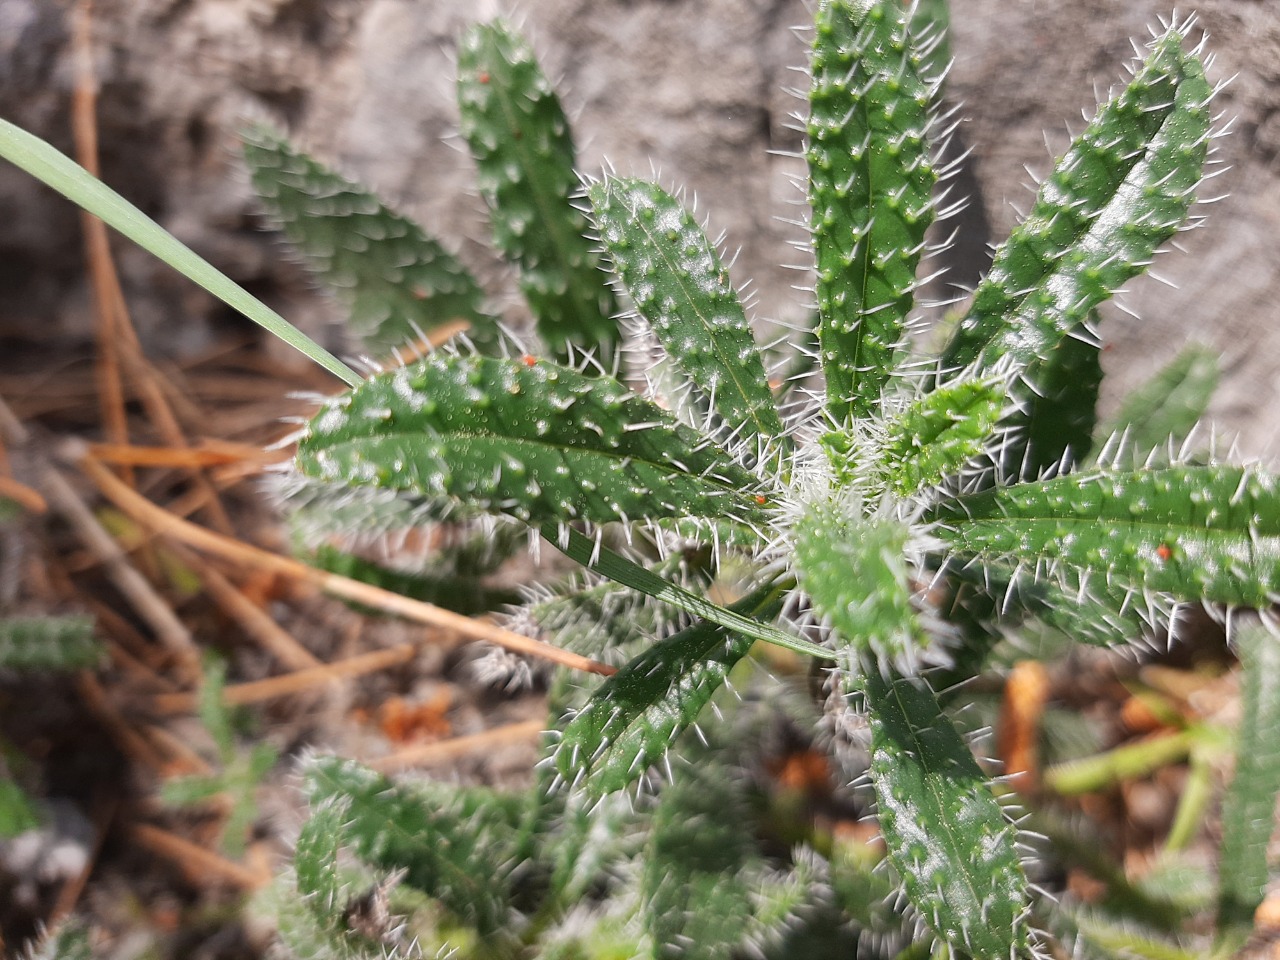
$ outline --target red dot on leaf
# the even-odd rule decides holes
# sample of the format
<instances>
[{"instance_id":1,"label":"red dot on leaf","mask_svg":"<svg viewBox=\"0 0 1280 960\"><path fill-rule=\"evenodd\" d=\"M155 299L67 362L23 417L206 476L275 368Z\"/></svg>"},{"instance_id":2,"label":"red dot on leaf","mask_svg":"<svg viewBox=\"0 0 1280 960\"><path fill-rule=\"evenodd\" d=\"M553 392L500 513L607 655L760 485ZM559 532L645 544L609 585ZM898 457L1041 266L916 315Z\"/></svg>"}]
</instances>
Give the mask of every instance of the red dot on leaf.
<instances>
[{"instance_id":1,"label":"red dot on leaf","mask_svg":"<svg viewBox=\"0 0 1280 960\"><path fill-rule=\"evenodd\" d=\"M524 354L521 359L524 364L529 367L534 367L537 363L537 359L535 356L528 354Z\"/></svg>"},{"instance_id":2,"label":"red dot on leaf","mask_svg":"<svg viewBox=\"0 0 1280 960\"><path fill-rule=\"evenodd\" d=\"M490 80L490 76L488 72L481 72L477 78L479 83L484 84L488 84Z\"/></svg>"},{"instance_id":3,"label":"red dot on leaf","mask_svg":"<svg viewBox=\"0 0 1280 960\"><path fill-rule=\"evenodd\" d=\"M1169 545L1162 543L1157 547L1156 552L1157 556L1163 561L1167 561L1171 559L1173 555L1173 550Z\"/></svg>"},{"instance_id":4,"label":"red dot on leaf","mask_svg":"<svg viewBox=\"0 0 1280 960\"><path fill-rule=\"evenodd\" d=\"M763 505L767 503L767 498L763 495L758 495L754 497L756 504Z\"/></svg>"}]
</instances>

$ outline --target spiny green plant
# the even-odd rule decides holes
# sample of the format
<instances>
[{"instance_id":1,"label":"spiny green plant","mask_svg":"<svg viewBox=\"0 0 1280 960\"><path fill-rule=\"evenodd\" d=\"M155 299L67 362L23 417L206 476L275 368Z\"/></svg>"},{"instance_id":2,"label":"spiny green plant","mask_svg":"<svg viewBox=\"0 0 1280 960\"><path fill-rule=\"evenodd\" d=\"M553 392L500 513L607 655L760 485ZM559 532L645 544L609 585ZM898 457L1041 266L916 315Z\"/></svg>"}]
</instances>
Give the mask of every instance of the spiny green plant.
<instances>
[{"instance_id":1,"label":"spiny green plant","mask_svg":"<svg viewBox=\"0 0 1280 960\"><path fill-rule=\"evenodd\" d=\"M546 766L530 794L405 787L336 760L306 766L316 812L296 851L293 946L310 957L384 950L395 924L354 924L348 908L373 870L403 878L400 894L375 884L381 909L430 895L435 935L473 956L720 956L790 949L832 915L858 933L860 955L1004 958L1034 954L1061 924L1027 881L1017 827L951 714L1002 635L1041 623L1088 644L1126 643L1149 621L1193 601L1220 610L1271 604L1280 582L1280 493L1274 473L1222 462L1181 442L1213 379L1193 358L1132 399L1107 436L1098 437L1098 307L1145 268L1188 219L1211 145L1211 87L1188 21L1167 24L1055 165L935 356L911 337L938 195L937 46L913 28L913 12L890 0L823 0L815 13L805 125L817 347L802 379L775 386L723 260L680 198L656 184L611 173L587 182L583 207L573 205L572 146L563 112L524 44L504 23L476 26L460 44L459 109L501 250L518 265L531 315L551 357L494 329L475 286L446 248L364 191L267 133L251 134L247 153L259 192L304 255L340 288L361 333L386 346L437 319L467 319L472 343L363 378L292 331L101 185L22 131L0 126L2 152L317 358L350 385L299 431L297 464L309 496L383 523L492 514L535 531L604 581L552 602L566 641L621 664L599 687L558 676ZM834 728L865 715L865 762L844 764L873 794L889 874L813 834L770 875L757 837L732 827L752 802L739 735L754 695L736 707L726 682L749 691L755 641L780 644L828 663ZM1222 886L1220 921L1226 939L1260 896L1258 863ZM615 365L614 303L634 311L626 333L662 356L656 372ZM737 601L716 604L684 559L705 547L710 577L733 568ZM667 764L674 783L621 812L615 797ZM1274 797L1271 757L1260 789L1233 802L1233 818ZM583 238L584 212L617 291L604 287ZM1073 927L1085 952L1146 948L1084 933ZM640 596L679 613L630 617ZM1264 689L1250 730L1274 721ZM340 837L365 865L344 873ZM702 721L706 746L680 735Z\"/></svg>"},{"instance_id":2,"label":"spiny green plant","mask_svg":"<svg viewBox=\"0 0 1280 960\"><path fill-rule=\"evenodd\" d=\"M210 774L194 774L166 781L160 792L162 802L172 807L196 807L214 800L225 802L221 846L228 855L237 859L243 854L250 830L258 816L257 793L263 779L277 763L279 753L275 745L262 741L247 749L238 746L235 732L235 716L223 701L226 669L222 662L215 659L206 664L199 700L199 716L215 747L218 770Z\"/></svg>"}]
</instances>

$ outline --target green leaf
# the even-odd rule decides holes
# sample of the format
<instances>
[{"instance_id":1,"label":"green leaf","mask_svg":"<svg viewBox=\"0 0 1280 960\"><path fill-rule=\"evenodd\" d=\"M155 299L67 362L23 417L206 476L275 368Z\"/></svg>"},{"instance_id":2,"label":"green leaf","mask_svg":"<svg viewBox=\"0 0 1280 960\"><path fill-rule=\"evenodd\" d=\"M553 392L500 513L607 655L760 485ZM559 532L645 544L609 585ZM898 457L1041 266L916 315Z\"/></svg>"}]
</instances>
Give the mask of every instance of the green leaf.
<instances>
[{"instance_id":1,"label":"green leaf","mask_svg":"<svg viewBox=\"0 0 1280 960\"><path fill-rule=\"evenodd\" d=\"M1197 56L1182 51L1183 33L1174 27L1152 42L1152 54L1123 91L1103 106L1043 183L1031 212L998 250L988 274L976 292L971 310L959 325L943 359L951 367L978 362L988 368L1002 357L1011 357L1035 389L1041 364L1049 361L1052 350L1120 286L1145 270L1157 249L1185 221L1207 152L1210 116L1207 104L1211 93Z\"/></svg>"},{"instance_id":2,"label":"green leaf","mask_svg":"<svg viewBox=\"0 0 1280 960\"><path fill-rule=\"evenodd\" d=\"M877 800L879 822L891 864L902 879L909 901L939 937L977 960L1005 960L1020 955L1027 943L1028 890L1015 843L1015 831L990 789L989 784L952 722L943 714L932 691L922 681L882 674L878 665L863 658L864 669L858 687L866 697L872 736L871 776Z\"/></svg>"},{"instance_id":3,"label":"green leaf","mask_svg":"<svg viewBox=\"0 0 1280 960\"><path fill-rule=\"evenodd\" d=\"M569 346L595 353L607 368L618 338L615 320L617 305L592 243L585 238L589 221L570 201L581 193L570 126L557 97L534 58L528 43L508 24L501 21L475 25L463 35L458 48L458 97L463 135L478 166L480 191L489 205L497 247L521 268L521 285L544 341L559 359L567 359Z\"/></svg>"},{"instance_id":4,"label":"green leaf","mask_svg":"<svg viewBox=\"0 0 1280 960\"><path fill-rule=\"evenodd\" d=\"M54 930L44 934L36 947L22 956L27 960L93 960L94 954L89 939L88 932L82 924L74 919L64 922Z\"/></svg>"},{"instance_id":5,"label":"green leaf","mask_svg":"<svg viewBox=\"0 0 1280 960\"><path fill-rule=\"evenodd\" d=\"M448 321L465 320L470 324L469 337L478 344L492 346L496 340L496 319L483 309L484 293L469 272L435 239L427 235L418 224L390 210L376 195L293 148L284 138L258 126L244 133L243 151L256 192L273 219L348 310L351 329L370 350L386 351L415 342L425 331Z\"/></svg>"},{"instance_id":6,"label":"green leaf","mask_svg":"<svg viewBox=\"0 0 1280 960\"><path fill-rule=\"evenodd\" d=\"M924 635L917 622L907 557L910 531L907 525L887 519L861 518L847 503L814 504L793 531L795 563L800 582L818 612L830 623L844 649L858 652L869 651L882 661L912 663Z\"/></svg>"},{"instance_id":7,"label":"green leaf","mask_svg":"<svg viewBox=\"0 0 1280 960\"><path fill-rule=\"evenodd\" d=\"M1125 588L1113 589L1088 577L1088 589L1082 589L1081 577L1073 571L1061 570L1056 578L1037 576L1031 566L1015 566L988 560L975 564L973 569L952 572L974 584L980 584L993 600L985 615L994 629L1017 622L1018 614L1038 619L1070 640L1100 646L1121 646L1131 643L1148 632L1151 627L1168 622L1173 613L1172 606L1155 602L1155 598L1142 597Z\"/></svg>"},{"instance_id":8,"label":"green leaf","mask_svg":"<svg viewBox=\"0 0 1280 960\"><path fill-rule=\"evenodd\" d=\"M1074 464L1085 460L1091 451L1096 423L1098 398L1103 379L1100 344L1090 330L1097 328L1096 312L1087 324L1081 324L1048 349L1038 371L1034 390L1018 391L1022 409L1008 421L1011 443L1002 451L1004 475L1037 478L1067 462Z\"/></svg>"},{"instance_id":9,"label":"green leaf","mask_svg":"<svg viewBox=\"0 0 1280 960\"><path fill-rule=\"evenodd\" d=\"M542 535L568 556L593 571L678 609L747 636L818 658L829 659L832 651L791 635L771 625L722 607L673 583L606 548L575 530L544 524Z\"/></svg>"},{"instance_id":10,"label":"green leaf","mask_svg":"<svg viewBox=\"0 0 1280 960\"><path fill-rule=\"evenodd\" d=\"M161 784L159 794L161 802L165 806L179 808L198 806L207 802L214 798L225 794L227 786L224 776L218 775L189 775L166 780Z\"/></svg>"},{"instance_id":11,"label":"green leaf","mask_svg":"<svg viewBox=\"0 0 1280 960\"><path fill-rule=\"evenodd\" d=\"M235 738L233 724L232 709L222 700L226 681L226 662L212 653L206 660L202 682L199 691L198 712L201 722L212 738L224 763L228 763L235 755Z\"/></svg>"},{"instance_id":12,"label":"green leaf","mask_svg":"<svg viewBox=\"0 0 1280 960\"><path fill-rule=\"evenodd\" d=\"M397 785L375 772L336 758L315 758L305 769L305 789L313 807L329 803L347 804L343 838L363 860L384 871L406 869L406 882L431 896L485 936L513 936L511 903L513 876L519 864L514 855L518 849L525 799L486 788L465 788L444 784L425 784L415 788Z\"/></svg>"},{"instance_id":13,"label":"green leaf","mask_svg":"<svg viewBox=\"0 0 1280 960\"><path fill-rule=\"evenodd\" d=\"M811 225L816 262L822 364L827 378L828 408L838 422L863 418L878 410L881 394L895 367L913 297L926 230L935 217L931 193L936 180L926 140L937 87L921 73L921 59L909 32L910 6L889 0L825 0L818 9L811 61L810 115L807 130Z\"/></svg>"},{"instance_id":14,"label":"green leaf","mask_svg":"<svg viewBox=\"0 0 1280 960\"><path fill-rule=\"evenodd\" d=\"M673 783L665 788L654 814L640 882L645 922L654 943L654 960L717 960L733 955L751 929L754 913L748 874L760 859L749 829L751 811L747 804L740 771L707 757L705 761L682 766Z\"/></svg>"},{"instance_id":15,"label":"green leaf","mask_svg":"<svg viewBox=\"0 0 1280 960\"><path fill-rule=\"evenodd\" d=\"M544 846L544 857L553 865L549 881L550 895L563 909L570 910L604 886L614 881L638 852L645 837L645 817L637 812L633 797L619 793L610 797L596 798L583 793L557 791L553 796L564 801L556 811L558 816L554 824L546 824L540 838Z\"/></svg>"},{"instance_id":16,"label":"green leaf","mask_svg":"<svg viewBox=\"0 0 1280 960\"><path fill-rule=\"evenodd\" d=\"M894 908L901 889L882 867L882 856L878 853L870 857L871 847L860 840L838 838L829 860L830 885L833 897L844 915L853 921L862 932L877 938L900 938L906 925L899 909Z\"/></svg>"},{"instance_id":17,"label":"green leaf","mask_svg":"<svg viewBox=\"0 0 1280 960\"><path fill-rule=\"evenodd\" d=\"M0 668L27 671L71 670L96 667L101 660L103 650L94 637L94 623L91 618L79 616L0 617Z\"/></svg>"},{"instance_id":18,"label":"green leaf","mask_svg":"<svg viewBox=\"0 0 1280 960\"><path fill-rule=\"evenodd\" d=\"M1218 866L1219 886L1217 924L1219 938L1242 942L1253 932L1253 917L1271 880L1267 847L1274 831L1277 795L1280 791L1280 707L1280 637L1269 627L1255 624L1239 630L1234 640L1242 666L1242 712L1235 755L1235 771L1222 805L1222 841Z\"/></svg>"},{"instance_id":19,"label":"green leaf","mask_svg":"<svg viewBox=\"0 0 1280 960\"><path fill-rule=\"evenodd\" d=\"M294 850L294 867L297 893L301 896L320 927L327 929L336 929L340 918L338 860L343 830L346 820L345 809L341 802L331 802L316 809L301 829Z\"/></svg>"},{"instance_id":20,"label":"green leaf","mask_svg":"<svg viewBox=\"0 0 1280 960\"><path fill-rule=\"evenodd\" d=\"M1181 444L1204 415L1219 379L1219 364L1216 352L1199 344L1190 344L1153 377L1125 397L1117 411L1096 434L1100 444L1119 437L1125 449L1133 450L1141 456L1170 444Z\"/></svg>"},{"instance_id":21,"label":"green leaf","mask_svg":"<svg viewBox=\"0 0 1280 960\"><path fill-rule=\"evenodd\" d=\"M908 496L938 485L946 478L956 476L981 453L1006 409L1007 401L1004 383L994 378L960 380L945 384L912 403L889 423L883 452L891 486L900 494Z\"/></svg>"},{"instance_id":22,"label":"green leaf","mask_svg":"<svg viewBox=\"0 0 1280 960\"><path fill-rule=\"evenodd\" d=\"M552 363L439 355L372 378L353 391L336 398L311 423L298 448L298 464L304 473L324 480L369 485L432 497L448 496L476 509L506 514L529 523L578 519L599 522L687 516L758 516L754 478L699 435L609 377L588 377Z\"/></svg>"},{"instance_id":23,"label":"green leaf","mask_svg":"<svg viewBox=\"0 0 1280 960\"><path fill-rule=\"evenodd\" d=\"M0 766L0 840L12 837L39 826L40 821L31 800L18 784L9 778L7 770Z\"/></svg>"},{"instance_id":24,"label":"green leaf","mask_svg":"<svg viewBox=\"0 0 1280 960\"><path fill-rule=\"evenodd\" d=\"M615 271L640 315L648 322L669 357L712 402L715 409L738 438L747 441L776 439L783 430L750 324L729 280L728 270L698 224L679 201L654 184L639 180L610 178L589 188L596 227Z\"/></svg>"},{"instance_id":25,"label":"green leaf","mask_svg":"<svg viewBox=\"0 0 1280 960\"><path fill-rule=\"evenodd\" d=\"M360 376L335 357L180 242L136 207L47 143L0 118L0 155L95 216L205 289L231 307L316 362L348 385L360 383Z\"/></svg>"},{"instance_id":26,"label":"green leaf","mask_svg":"<svg viewBox=\"0 0 1280 960\"><path fill-rule=\"evenodd\" d=\"M565 726L554 757L561 776L596 797L623 789L643 776L649 766L663 758L677 737L694 721L733 668L749 652L755 638L729 632L715 623L701 622L652 645L605 682L586 705ZM779 589L771 586L756 591L728 609L745 616L775 615L780 606Z\"/></svg>"},{"instance_id":27,"label":"green leaf","mask_svg":"<svg viewBox=\"0 0 1280 960\"><path fill-rule=\"evenodd\" d=\"M964 496L942 508L936 534L962 553L1028 566L1052 576L1054 567L1077 571L1087 591L1095 582L1117 592L1137 590L1168 594L1182 602L1208 601L1263 608L1274 601L1280 581L1280 498L1276 477L1250 466L1177 466L1152 470L1077 474Z\"/></svg>"}]
</instances>

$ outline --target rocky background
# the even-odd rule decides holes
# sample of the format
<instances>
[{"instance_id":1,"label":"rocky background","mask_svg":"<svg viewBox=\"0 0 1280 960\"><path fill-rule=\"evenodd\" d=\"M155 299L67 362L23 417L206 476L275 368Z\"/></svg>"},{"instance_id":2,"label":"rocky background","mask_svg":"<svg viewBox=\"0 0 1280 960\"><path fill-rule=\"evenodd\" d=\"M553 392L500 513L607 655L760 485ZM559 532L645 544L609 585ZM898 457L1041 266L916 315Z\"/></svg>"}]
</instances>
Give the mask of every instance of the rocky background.
<instances>
[{"instance_id":1,"label":"rocky background","mask_svg":"<svg viewBox=\"0 0 1280 960\"><path fill-rule=\"evenodd\" d=\"M340 346L332 310L262 226L236 157L236 128L247 118L273 118L320 156L365 180L447 240L499 288L513 286L491 255L469 159L454 137L453 41L465 23L509 8L489 0L96 0L93 23L104 178L177 235L312 333ZM803 316L805 275L778 265L804 261L787 243L801 239L793 178L804 166L785 154L801 146L788 115L803 105L784 88L804 86L805 43L789 28L808 19L801 0L540 0L516 8L576 120L582 168L594 172L604 163L688 187L731 248L742 245L733 272L739 283L752 278L758 317L792 322ZM1218 142L1221 175L1206 185L1208 222L1155 266L1178 290L1147 277L1108 315L1105 331L1111 395L1149 373L1191 339L1214 344L1223 354L1226 379L1213 408L1213 421L1252 455L1280 454L1271 419L1280 407L1280 15L1276 0L1201 0L1199 24L1210 33L1217 81L1233 78L1216 102L1234 133ZM1172 10L1158 0L952 0L954 66L947 91L961 106L960 143L973 152L956 190L970 195L949 280L967 285L976 281L988 243L1001 239L1031 196L1027 186L1064 144L1132 56L1130 41ZM76 211L8 166L0 165L0 368L56 363L91 339L89 300ZM73 0L0 0L0 114L70 150L69 103L76 72L71 40ZM148 256L120 242L117 251L131 307L150 351L176 356L195 355L219 333L244 323Z\"/></svg>"}]
</instances>

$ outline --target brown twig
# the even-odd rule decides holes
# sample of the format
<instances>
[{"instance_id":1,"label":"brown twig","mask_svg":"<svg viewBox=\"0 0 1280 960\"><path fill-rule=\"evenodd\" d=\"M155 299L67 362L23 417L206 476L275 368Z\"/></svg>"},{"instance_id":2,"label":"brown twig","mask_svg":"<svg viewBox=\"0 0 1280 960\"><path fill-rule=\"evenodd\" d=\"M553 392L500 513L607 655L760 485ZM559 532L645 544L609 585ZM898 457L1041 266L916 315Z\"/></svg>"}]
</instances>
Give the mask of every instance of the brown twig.
<instances>
[{"instance_id":1,"label":"brown twig","mask_svg":"<svg viewBox=\"0 0 1280 960\"><path fill-rule=\"evenodd\" d=\"M109 241L105 225L94 216L82 211L80 215L85 248L93 288L96 343L95 371L105 434L114 444L128 443L128 427L119 357L119 342L124 333L116 306L119 283L110 254ZM94 177L100 176L96 115L97 92L91 42L92 0L80 0L75 11L73 40L77 69L72 95L72 130L77 160ZM123 472L127 482L132 483L132 472L126 468Z\"/></svg>"},{"instance_id":2,"label":"brown twig","mask_svg":"<svg viewBox=\"0 0 1280 960\"><path fill-rule=\"evenodd\" d=\"M247 462L263 465L282 462L291 455L284 451L267 451L252 445L216 440L203 440L196 445L183 448L143 446L124 444L90 444L89 455L102 462L121 465L200 468Z\"/></svg>"},{"instance_id":3,"label":"brown twig","mask_svg":"<svg viewBox=\"0 0 1280 960\"><path fill-rule=\"evenodd\" d=\"M169 761L161 755L151 742L131 727L112 705L95 677L86 670L77 674L77 687L85 705L105 727L125 755L149 768L155 773L162 776L172 771Z\"/></svg>"},{"instance_id":4,"label":"brown twig","mask_svg":"<svg viewBox=\"0 0 1280 960\"><path fill-rule=\"evenodd\" d=\"M262 680L227 685L223 691L223 702L230 706L242 706L304 691L323 683L370 673L408 662L416 655L415 646L405 644L390 648L358 655L331 663L296 671ZM157 711L168 713L189 712L197 706L198 696L192 693L160 694L151 700Z\"/></svg>"},{"instance_id":5,"label":"brown twig","mask_svg":"<svg viewBox=\"0 0 1280 960\"><path fill-rule=\"evenodd\" d=\"M179 545L173 545L177 556L185 564L193 568L211 597L227 615L240 624L246 634L290 669L305 669L320 666L321 662L296 639L279 625L260 607L243 594L233 583L201 557Z\"/></svg>"},{"instance_id":6,"label":"brown twig","mask_svg":"<svg viewBox=\"0 0 1280 960\"><path fill-rule=\"evenodd\" d=\"M358 581L311 567L297 560L263 550L218 534L172 515L129 488L100 464L87 457L78 459L81 468L108 498L137 521L200 550L239 563L277 572L314 585L336 596L420 623L444 628L474 640L484 640L514 652L536 656L573 669L608 676L616 673L616 668L481 621L476 620Z\"/></svg>"},{"instance_id":7,"label":"brown twig","mask_svg":"<svg viewBox=\"0 0 1280 960\"><path fill-rule=\"evenodd\" d=\"M48 508L47 502L36 490L4 474L0 474L0 496L12 500L31 513L41 514L46 512Z\"/></svg>"},{"instance_id":8,"label":"brown twig","mask_svg":"<svg viewBox=\"0 0 1280 960\"><path fill-rule=\"evenodd\" d=\"M503 744L529 740L541 734L547 727L542 719L512 723L474 734L455 737L438 742L411 746L384 757L366 761L364 765L381 772L391 772L408 768L425 766L450 760L484 749L490 749Z\"/></svg>"},{"instance_id":9,"label":"brown twig","mask_svg":"<svg viewBox=\"0 0 1280 960\"><path fill-rule=\"evenodd\" d=\"M1025 796L1033 795L1040 788L1041 780L1038 747L1043 716L1050 691L1049 679L1044 665L1038 661L1024 660L1016 664L1007 678L997 730L996 754L1003 763L1006 779L1013 789Z\"/></svg>"},{"instance_id":10,"label":"brown twig","mask_svg":"<svg viewBox=\"0 0 1280 960\"><path fill-rule=\"evenodd\" d=\"M101 525L70 484L53 465L44 464L40 471L42 485L54 509L70 523L85 546L99 558L106 575L152 629L161 643L171 651L187 672L198 675L200 654L193 637L171 608L144 577L132 566L122 548ZM111 474L111 479L125 489L132 491L123 481Z\"/></svg>"},{"instance_id":11,"label":"brown twig","mask_svg":"<svg viewBox=\"0 0 1280 960\"><path fill-rule=\"evenodd\" d=\"M128 430L121 368L122 364L139 393L148 416L167 444L176 448L186 448L186 438L167 398L163 377L144 355L132 323L112 255L106 225L96 217L82 212L81 217L88 263L94 292L97 341L97 373L106 435L113 444L128 444ZM73 96L72 119L77 161L96 178L99 174L95 84L91 40L92 0L79 0L74 38L79 68ZM186 470L193 484L210 496L205 506L212 524L226 534L234 529L210 482L197 467ZM125 466L124 474L131 484L131 470Z\"/></svg>"},{"instance_id":12,"label":"brown twig","mask_svg":"<svg viewBox=\"0 0 1280 960\"><path fill-rule=\"evenodd\" d=\"M149 824L136 824L129 832L140 845L172 862L193 883L203 886L208 884L212 877L246 890L254 890L268 882L271 877L248 869L216 853L172 833Z\"/></svg>"},{"instance_id":13,"label":"brown twig","mask_svg":"<svg viewBox=\"0 0 1280 960\"><path fill-rule=\"evenodd\" d=\"M150 672L151 681L170 691L177 689L177 684L171 679L160 674L167 662L165 654L151 642L127 619L107 604L87 594L80 599L93 614L98 623L118 645Z\"/></svg>"}]
</instances>

